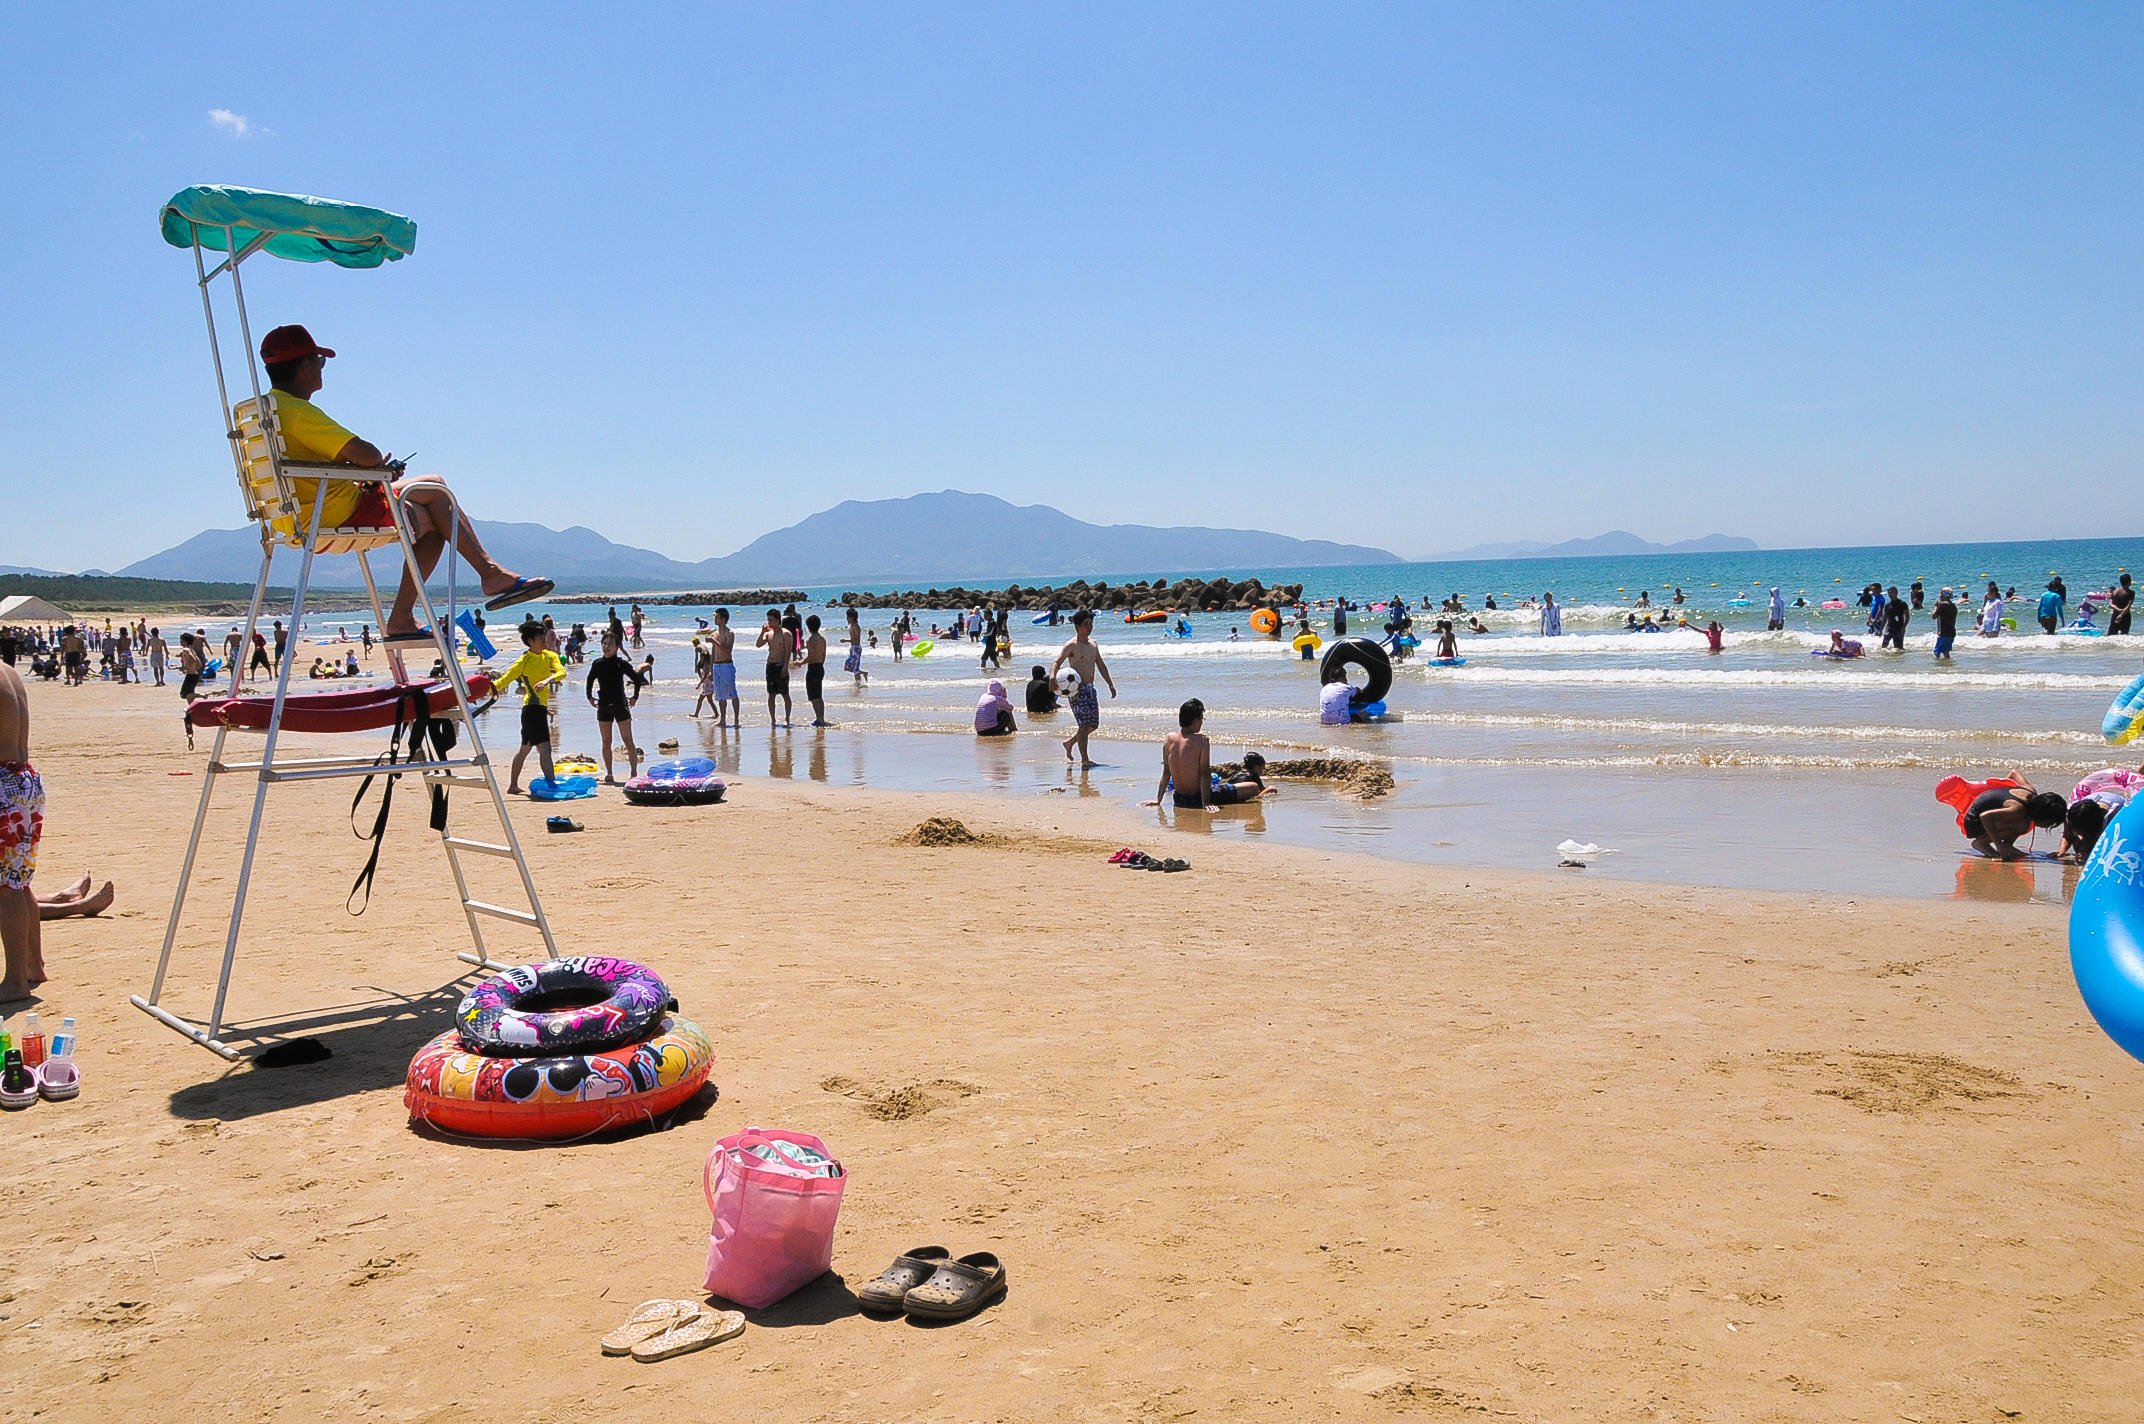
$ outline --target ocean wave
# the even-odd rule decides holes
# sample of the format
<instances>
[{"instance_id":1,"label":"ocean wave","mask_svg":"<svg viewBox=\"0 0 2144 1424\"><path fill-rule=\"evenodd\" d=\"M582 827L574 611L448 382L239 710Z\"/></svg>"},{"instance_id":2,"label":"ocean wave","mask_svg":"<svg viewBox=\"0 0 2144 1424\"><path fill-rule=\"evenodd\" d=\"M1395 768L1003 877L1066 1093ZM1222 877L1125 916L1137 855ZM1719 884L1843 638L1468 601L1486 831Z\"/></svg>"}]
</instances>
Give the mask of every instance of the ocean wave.
<instances>
[{"instance_id":1,"label":"ocean wave","mask_svg":"<svg viewBox=\"0 0 2144 1424\"><path fill-rule=\"evenodd\" d=\"M1528 669L1470 665L1466 667L1423 669L1424 680L1451 680L1459 683L1582 687L1825 688L1836 690L1913 690L1980 689L2089 691L2122 689L2133 679L2128 676L2049 672L1978 673L1939 668L1920 672L1878 672L1838 663L1796 669L1627 668Z\"/></svg>"},{"instance_id":2,"label":"ocean wave","mask_svg":"<svg viewBox=\"0 0 2144 1424\"><path fill-rule=\"evenodd\" d=\"M1681 737L1713 736L1758 739L1791 738L1856 741L1950 741L1962 736L2051 745L2100 746L2103 740L2098 733L2060 729L1983 726L1964 729L1874 725L1840 725L1679 720L1635 717L1585 717L1549 714L1468 713L1408 711L1405 723L1415 725L1603 733L1637 733Z\"/></svg>"}]
</instances>

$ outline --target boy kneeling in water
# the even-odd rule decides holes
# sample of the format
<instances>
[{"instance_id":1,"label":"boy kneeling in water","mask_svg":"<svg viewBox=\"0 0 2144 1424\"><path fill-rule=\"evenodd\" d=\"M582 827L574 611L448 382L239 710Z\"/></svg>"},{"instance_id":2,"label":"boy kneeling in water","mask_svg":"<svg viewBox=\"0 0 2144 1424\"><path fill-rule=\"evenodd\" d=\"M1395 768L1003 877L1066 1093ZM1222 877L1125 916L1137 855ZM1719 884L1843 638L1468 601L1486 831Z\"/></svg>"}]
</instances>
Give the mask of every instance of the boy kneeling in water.
<instances>
[{"instance_id":1,"label":"boy kneeling in water","mask_svg":"<svg viewBox=\"0 0 2144 1424\"><path fill-rule=\"evenodd\" d=\"M1155 799L1143 804L1158 807L1163 796L1173 794L1174 805L1180 809L1212 810L1253 800L1267 791L1259 777L1265 759L1254 751L1245 757L1243 779L1216 784L1212 781L1210 740L1202 732L1205 709L1202 701L1195 698L1183 703L1179 712L1180 730L1164 738L1162 771Z\"/></svg>"}]
</instances>

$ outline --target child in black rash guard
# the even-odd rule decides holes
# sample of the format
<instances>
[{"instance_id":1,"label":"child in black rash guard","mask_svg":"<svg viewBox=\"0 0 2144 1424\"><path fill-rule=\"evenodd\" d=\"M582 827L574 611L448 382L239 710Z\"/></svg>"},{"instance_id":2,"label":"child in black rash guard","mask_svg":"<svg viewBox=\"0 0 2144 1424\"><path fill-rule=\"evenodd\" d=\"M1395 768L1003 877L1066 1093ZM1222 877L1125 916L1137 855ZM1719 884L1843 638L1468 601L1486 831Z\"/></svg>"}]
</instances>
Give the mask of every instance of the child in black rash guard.
<instances>
[{"instance_id":1,"label":"child in black rash guard","mask_svg":"<svg viewBox=\"0 0 2144 1424\"><path fill-rule=\"evenodd\" d=\"M642 754L633 738L631 709L645 681L631 663L620 655L620 644L616 634L606 633L603 640L603 655L589 664L586 687L589 702L595 708L599 727L606 784L616 784L613 757L613 725L617 727L629 756L629 777L637 773Z\"/></svg>"}]
</instances>

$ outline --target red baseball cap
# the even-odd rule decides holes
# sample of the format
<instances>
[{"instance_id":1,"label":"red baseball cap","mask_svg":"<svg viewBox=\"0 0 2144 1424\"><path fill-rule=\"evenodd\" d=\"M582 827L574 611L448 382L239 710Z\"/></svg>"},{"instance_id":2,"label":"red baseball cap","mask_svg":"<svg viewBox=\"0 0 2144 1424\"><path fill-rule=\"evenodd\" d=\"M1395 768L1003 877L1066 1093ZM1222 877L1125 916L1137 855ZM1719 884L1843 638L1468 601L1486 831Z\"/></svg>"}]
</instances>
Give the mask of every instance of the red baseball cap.
<instances>
[{"instance_id":1,"label":"red baseball cap","mask_svg":"<svg viewBox=\"0 0 2144 1424\"><path fill-rule=\"evenodd\" d=\"M318 345L303 325L284 325L271 330L262 341L260 351L262 362L271 364L297 360L313 355L331 358L337 354L332 350Z\"/></svg>"}]
</instances>

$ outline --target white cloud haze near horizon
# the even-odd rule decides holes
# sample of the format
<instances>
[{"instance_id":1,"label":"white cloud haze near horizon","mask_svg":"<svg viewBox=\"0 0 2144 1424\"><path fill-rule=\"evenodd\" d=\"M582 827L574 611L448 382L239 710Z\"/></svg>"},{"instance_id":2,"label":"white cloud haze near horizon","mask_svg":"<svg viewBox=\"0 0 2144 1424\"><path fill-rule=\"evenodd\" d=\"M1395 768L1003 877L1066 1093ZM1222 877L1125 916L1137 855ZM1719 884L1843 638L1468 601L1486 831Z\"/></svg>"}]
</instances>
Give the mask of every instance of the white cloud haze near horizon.
<instances>
[{"instance_id":1,"label":"white cloud haze near horizon","mask_svg":"<svg viewBox=\"0 0 2144 1424\"><path fill-rule=\"evenodd\" d=\"M348 427L453 479L479 518L575 524L685 560L723 554L832 504L956 487L1054 506L1089 522L1245 526L1421 553L1624 529L1664 542L1722 531L1776 547L2142 534L2128 499L2143 449L2144 10L1494 10L1455 5L871 10L424 8L389 1L361 28L323 11L263 10L234 66L228 33L170 12L92 5L17 14L0 65L8 134L0 168L32 241L0 277L10 339L0 357L0 564L114 568L240 517L186 254L159 241L156 206L187 183L224 182L379 204L417 219L416 256L374 272L256 259L245 266L254 333L295 320L338 351L319 402Z\"/></svg>"}]
</instances>

